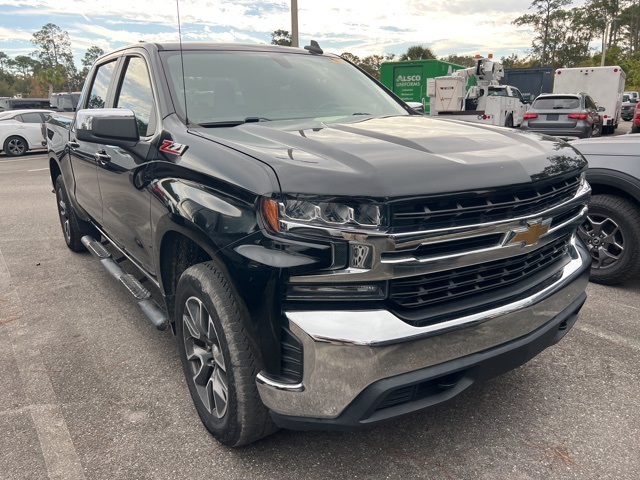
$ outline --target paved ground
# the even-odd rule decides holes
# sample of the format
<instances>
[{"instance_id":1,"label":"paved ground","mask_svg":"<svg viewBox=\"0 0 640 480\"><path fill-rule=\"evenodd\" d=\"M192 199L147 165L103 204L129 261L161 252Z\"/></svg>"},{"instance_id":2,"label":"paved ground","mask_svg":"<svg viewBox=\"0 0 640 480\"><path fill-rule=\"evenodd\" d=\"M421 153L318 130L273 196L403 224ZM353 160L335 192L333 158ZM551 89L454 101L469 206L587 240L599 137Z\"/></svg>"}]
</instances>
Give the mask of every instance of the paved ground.
<instances>
[{"instance_id":1,"label":"paved ground","mask_svg":"<svg viewBox=\"0 0 640 480\"><path fill-rule=\"evenodd\" d=\"M300 432L282 431L258 443L234 451L220 446L200 425L182 376L175 342L170 332L156 332L88 254L72 254L63 243L44 155L32 155L16 160L0 155L0 479L234 479L257 478L280 479L304 478L549 479L636 479L640 471L640 281L618 288L589 285L589 299L575 328L562 341L521 368L468 391L450 403L371 430L349 433Z\"/></svg>"}]
</instances>

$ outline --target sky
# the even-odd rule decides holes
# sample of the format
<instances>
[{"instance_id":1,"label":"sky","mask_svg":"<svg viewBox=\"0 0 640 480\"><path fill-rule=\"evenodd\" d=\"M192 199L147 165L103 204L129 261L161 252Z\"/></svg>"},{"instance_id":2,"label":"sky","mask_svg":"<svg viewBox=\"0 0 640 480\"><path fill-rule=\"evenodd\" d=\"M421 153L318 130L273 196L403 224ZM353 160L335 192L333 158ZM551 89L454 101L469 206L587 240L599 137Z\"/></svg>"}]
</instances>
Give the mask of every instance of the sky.
<instances>
[{"instance_id":1,"label":"sky","mask_svg":"<svg viewBox=\"0 0 640 480\"><path fill-rule=\"evenodd\" d=\"M482 55L492 53L498 58L514 53L523 58L531 46L532 30L512 24L513 19L530 11L530 0L298 0L299 45L307 45L312 38L326 51L338 54L348 52L362 57L373 54L402 54L412 45L428 46L439 58L449 54ZM77 65L89 46L95 45L106 51L140 41L162 42L178 40L177 0L0 0L0 50L11 57L30 54L36 48L31 42L33 33L49 22L68 32ZM291 0L178 0L183 42L194 41L271 43L271 32L278 29L291 30ZM585 2L574 0L574 7Z\"/></svg>"}]
</instances>

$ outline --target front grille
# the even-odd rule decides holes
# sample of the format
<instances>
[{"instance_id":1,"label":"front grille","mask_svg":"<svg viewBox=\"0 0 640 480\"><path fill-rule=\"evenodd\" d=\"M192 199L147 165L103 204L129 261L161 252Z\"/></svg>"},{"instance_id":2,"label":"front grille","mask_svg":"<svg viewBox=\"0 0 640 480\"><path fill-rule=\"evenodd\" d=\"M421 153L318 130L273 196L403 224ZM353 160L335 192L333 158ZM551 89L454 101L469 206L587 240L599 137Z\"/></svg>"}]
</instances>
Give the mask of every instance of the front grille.
<instances>
[{"instance_id":1,"label":"front grille","mask_svg":"<svg viewBox=\"0 0 640 480\"><path fill-rule=\"evenodd\" d=\"M471 302L475 299L480 299L483 306L509 296L525 283L527 288L533 286L531 278L543 271L549 272L548 277L564 265L563 259L566 259L569 239L564 237L532 252L518 256L450 270L400 279L391 280L389 287L389 299L395 308L406 311L428 307L438 307L444 303L458 307Z\"/></svg>"},{"instance_id":2,"label":"front grille","mask_svg":"<svg viewBox=\"0 0 640 480\"><path fill-rule=\"evenodd\" d=\"M580 176L576 175L566 179L538 186L532 185L507 192L503 189L478 193L464 194L453 196L432 197L400 202L391 206L391 223L394 228L418 230L456 227L488 222L505 220L537 213L553 207L569 200L575 196L580 186Z\"/></svg>"}]
</instances>

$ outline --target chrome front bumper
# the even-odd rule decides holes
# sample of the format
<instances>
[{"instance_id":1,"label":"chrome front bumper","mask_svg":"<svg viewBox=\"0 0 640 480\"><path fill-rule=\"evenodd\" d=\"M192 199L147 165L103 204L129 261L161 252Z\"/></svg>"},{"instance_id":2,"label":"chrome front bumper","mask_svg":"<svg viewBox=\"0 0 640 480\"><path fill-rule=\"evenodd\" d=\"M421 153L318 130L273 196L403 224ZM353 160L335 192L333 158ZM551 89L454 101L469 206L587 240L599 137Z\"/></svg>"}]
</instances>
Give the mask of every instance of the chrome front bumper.
<instances>
[{"instance_id":1,"label":"chrome front bumper","mask_svg":"<svg viewBox=\"0 0 640 480\"><path fill-rule=\"evenodd\" d=\"M549 323L583 295L587 284L591 258L581 241L573 237L569 249L571 259L555 282L532 296L480 313L425 327L412 327L386 310L348 311L293 311L285 313L290 329L302 342L304 353L304 372L302 382L296 385L282 384L261 373L256 379L262 402L276 415L322 419L333 419L339 416L363 390L377 381L423 369L488 350L526 336Z\"/></svg>"}]
</instances>

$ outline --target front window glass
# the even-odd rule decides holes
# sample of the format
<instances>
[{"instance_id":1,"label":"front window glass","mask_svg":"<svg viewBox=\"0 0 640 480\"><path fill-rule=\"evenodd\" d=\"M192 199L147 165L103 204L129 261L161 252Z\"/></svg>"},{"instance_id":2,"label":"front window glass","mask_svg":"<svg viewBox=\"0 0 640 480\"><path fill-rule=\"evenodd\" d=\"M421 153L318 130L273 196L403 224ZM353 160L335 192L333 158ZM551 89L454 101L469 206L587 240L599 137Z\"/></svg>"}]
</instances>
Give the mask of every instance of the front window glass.
<instances>
[{"instance_id":1,"label":"front window glass","mask_svg":"<svg viewBox=\"0 0 640 480\"><path fill-rule=\"evenodd\" d=\"M116 61L114 60L99 67L95 76L89 96L88 103L86 108L92 109L99 108L104 108L107 96L108 87L115 69Z\"/></svg>"},{"instance_id":2,"label":"front window glass","mask_svg":"<svg viewBox=\"0 0 640 480\"><path fill-rule=\"evenodd\" d=\"M402 115L408 112L368 77L342 59L308 54L263 52L238 52L184 51L184 83L179 52L161 52L172 88L173 101L184 117L185 96L189 122L207 125L228 122L241 122L248 118L267 120L278 120L302 118L352 117L363 115Z\"/></svg>"},{"instance_id":3,"label":"front window glass","mask_svg":"<svg viewBox=\"0 0 640 480\"><path fill-rule=\"evenodd\" d=\"M129 57L126 70L118 96L116 103L116 108L126 108L130 109L134 112L138 126L139 132L141 136L148 136L154 133L155 128L154 99L147 68L144 60L140 57Z\"/></svg>"}]
</instances>

